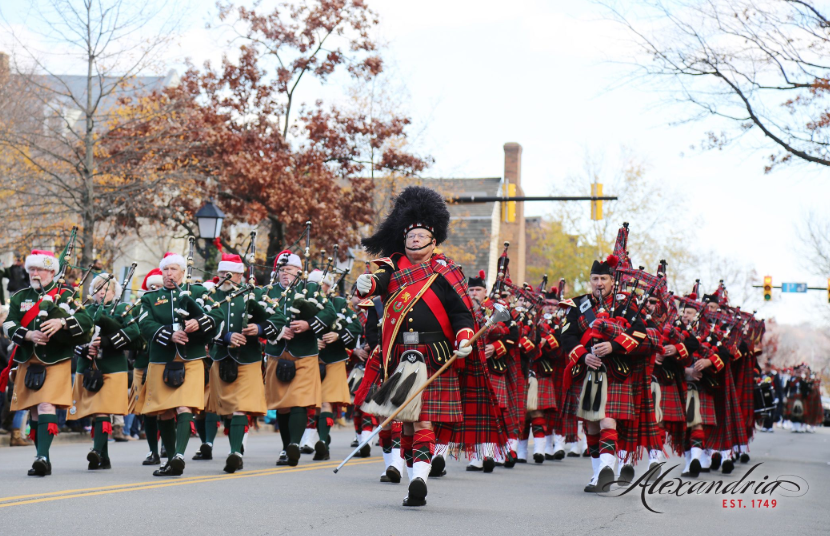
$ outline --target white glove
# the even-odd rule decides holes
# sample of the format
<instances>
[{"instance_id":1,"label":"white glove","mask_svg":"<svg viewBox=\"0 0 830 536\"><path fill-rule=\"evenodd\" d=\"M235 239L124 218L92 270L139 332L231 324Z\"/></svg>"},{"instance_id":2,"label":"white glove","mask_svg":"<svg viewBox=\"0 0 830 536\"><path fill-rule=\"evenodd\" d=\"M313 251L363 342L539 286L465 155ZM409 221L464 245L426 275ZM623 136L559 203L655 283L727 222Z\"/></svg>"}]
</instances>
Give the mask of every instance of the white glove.
<instances>
[{"instance_id":1,"label":"white glove","mask_svg":"<svg viewBox=\"0 0 830 536\"><path fill-rule=\"evenodd\" d=\"M372 278L371 274L361 274L357 279L356 283L356 287L358 291L361 295L366 295L371 291L372 287Z\"/></svg>"},{"instance_id":2,"label":"white glove","mask_svg":"<svg viewBox=\"0 0 830 536\"><path fill-rule=\"evenodd\" d=\"M465 358L471 354L473 347L469 344L469 340L464 339L466 340L462 340L456 352L459 358Z\"/></svg>"}]
</instances>

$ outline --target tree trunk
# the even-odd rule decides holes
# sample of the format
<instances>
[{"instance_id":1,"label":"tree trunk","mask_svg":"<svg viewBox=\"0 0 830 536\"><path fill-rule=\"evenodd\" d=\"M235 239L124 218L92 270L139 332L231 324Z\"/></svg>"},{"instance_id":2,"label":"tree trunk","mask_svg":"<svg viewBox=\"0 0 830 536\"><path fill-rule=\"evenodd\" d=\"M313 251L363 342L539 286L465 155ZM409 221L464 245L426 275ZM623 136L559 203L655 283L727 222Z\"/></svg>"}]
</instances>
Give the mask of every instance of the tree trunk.
<instances>
[{"instance_id":1,"label":"tree trunk","mask_svg":"<svg viewBox=\"0 0 830 536\"><path fill-rule=\"evenodd\" d=\"M285 231L284 226L279 220L273 217L269 217L270 223L270 228L268 237L267 258L267 262L273 265L276 255L286 246L284 231Z\"/></svg>"}]
</instances>

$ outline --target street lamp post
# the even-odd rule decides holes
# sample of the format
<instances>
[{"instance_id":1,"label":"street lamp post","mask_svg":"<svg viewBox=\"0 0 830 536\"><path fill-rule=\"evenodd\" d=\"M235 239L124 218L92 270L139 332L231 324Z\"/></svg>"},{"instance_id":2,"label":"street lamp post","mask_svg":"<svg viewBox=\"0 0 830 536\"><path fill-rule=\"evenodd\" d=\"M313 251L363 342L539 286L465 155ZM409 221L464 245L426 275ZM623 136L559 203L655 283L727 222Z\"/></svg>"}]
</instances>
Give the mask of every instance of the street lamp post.
<instances>
[{"instance_id":1,"label":"street lamp post","mask_svg":"<svg viewBox=\"0 0 830 536\"><path fill-rule=\"evenodd\" d=\"M210 272L212 264L210 256L211 246L213 241L220 236L221 229L225 215L210 199L208 202L195 213L199 229L199 238L206 240L205 251L205 264L206 272Z\"/></svg>"}]
</instances>

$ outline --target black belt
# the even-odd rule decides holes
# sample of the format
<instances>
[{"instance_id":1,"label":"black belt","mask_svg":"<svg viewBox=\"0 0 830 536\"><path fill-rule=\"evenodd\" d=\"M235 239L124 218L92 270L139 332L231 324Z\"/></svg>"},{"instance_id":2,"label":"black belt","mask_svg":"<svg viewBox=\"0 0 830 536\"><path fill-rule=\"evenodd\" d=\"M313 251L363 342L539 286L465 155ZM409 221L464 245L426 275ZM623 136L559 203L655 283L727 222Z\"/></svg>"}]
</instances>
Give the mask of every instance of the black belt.
<instances>
[{"instance_id":1,"label":"black belt","mask_svg":"<svg viewBox=\"0 0 830 536\"><path fill-rule=\"evenodd\" d=\"M410 345L418 344L418 345L443 342L448 341L446 335L441 331L434 332L403 332L399 333L395 340L395 344ZM410 342L414 340L418 342Z\"/></svg>"}]
</instances>

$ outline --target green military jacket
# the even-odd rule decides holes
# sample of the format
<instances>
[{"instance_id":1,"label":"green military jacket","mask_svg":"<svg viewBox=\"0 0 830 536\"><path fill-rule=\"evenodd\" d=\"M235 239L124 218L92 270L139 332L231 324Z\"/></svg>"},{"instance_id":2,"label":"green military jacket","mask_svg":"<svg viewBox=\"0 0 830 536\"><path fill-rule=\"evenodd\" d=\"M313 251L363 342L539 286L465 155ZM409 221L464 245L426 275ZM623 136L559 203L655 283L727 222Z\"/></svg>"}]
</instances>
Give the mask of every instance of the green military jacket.
<instances>
[{"instance_id":1,"label":"green military jacket","mask_svg":"<svg viewBox=\"0 0 830 536\"><path fill-rule=\"evenodd\" d=\"M322 333L317 336L321 339L323 334L335 331L339 334L339 338L332 343L328 343L323 349L319 351L319 359L325 363L330 364L346 360L350 357L347 349L353 349L361 332L362 334L363 328L357 317L357 314L351 311L345 298L338 296L333 296L329 300L336 312L337 318L333 325Z\"/></svg>"},{"instance_id":2,"label":"green military jacket","mask_svg":"<svg viewBox=\"0 0 830 536\"><path fill-rule=\"evenodd\" d=\"M128 372L128 362L126 352L132 349L141 348L143 344L138 324L135 323L121 330L128 340L125 345L117 349L103 343L99 348L99 353L95 360L95 366L105 374ZM114 312L110 312L110 304L102 305L98 303L94 303L87 307L87 312L96 323L102 315L108 315L123 324L129 321L129 315L123 323L119 318L129 305L123 302L115 308ZM82 358L78 360L77 373L82 373L92 365L91 360L86 358L88 351L88 346L81 354Z\"/></svg>"},{"instance_id":3,"label":"green military jacket","mask_svg":"<svg viewBox=\"0 0 830 536\"><path fill-rule=\"evenodd\" d=\"M146 292L141 299L141 310L138 322L141 334L147 343L150 363L167 363L174 360L177 355L187 361L202 359L207 356L207 347L214 328L213 321L196 301L200 300L207 291L203 286L193 284L190 295L186 295L181 287L170 289L163 287L157 290ZM192 318L200 323L199 331L188 334L189 342L184 345L178 345L172 342L171 337L174 332L184 328L185 321ZM182 316L178 311L184 310L185 305L190 316Z\"/></svg>"},{"instance_id":4,"label":"green military jacket","mask_svg":"<svg viewBox=\"0 0 830 536\"><path fill-rule=\"evenodd\" d=\"M140 344L130 349L134 352L134 356L133 369L146 369L149 363L149 346L140 332L140 328L137 322L133 325L139 327ZM140 298L139 301L131 310L129 314L130 317L139 317L141 310Z\"/></svg>"},{"instance_id":5,"label":"green military jacket","mask_svg":"<svg viewBox=\"0 0 830 536\"><path fill-rule=\"evenodd\" d=\"M259 340L259 336L246 336L247 342L243 347L230 348L230 333L239 333L250 323L255 323L249 316L246 300L248 293L235 297L229 302L224 302L228 295L234 292L216 289L213 296L214 303L218 302L218 305L213 305L209 314L213 318L216 328L210 355L214 361L220 361L228 357L241 364L248 364L262 362L262 346ZM277 336L271 326L259 325L261 336ZM264 289L254 289L254 300L259 301Z\"/></svg>"},{"instance_id":6,"label":"green military jacket","mask_svg":"<svg viewBox=\"0 0 830 536\"><path fill-rule=\"evenodd\" d=\"M273 339L269 337L265 350L266 355L279 356L286 350L294 357L318 356L317 337L332 325L336 317L336 312L330 301L313 317L308 321L310 329L302 333L298 333L290 340L275 341L284 326L288 326L295 317L290 310L292 304L292 295L282 301L280 306L268 322L275 332ZM283 287L278 282L266 294L274 300L280 300L284 291ZM300 282L292 291L302 293L305 283Z\"/></svg>"},{"instance_id":7,"label":"green military jacket","mask_svg":"<svg viewBox=\"0 0 830 536\"><path fill-rule=\"evenodd\" d=\"M93 328L93 322L86 310L70 298L73 289L65 286L55 292L58 283L54 281L45 287L44 292L54 294L49 305L44 305L39 314L24 326L22 322L25 315L31 309L42 299L38 291L32 288L22 289L11 296L9 314L3 325L6 336L18 346L14 356L14 361L22 364L35 355L45 364L54 364L72 358L76 345L88 343L91 339ZM45 345L37 346L24 338L30 330L37 330L44 321L53 318L64 318L66 327L54 334ZM47 306L51 309L46 312Z\"/></svg>"}]
</instances>

